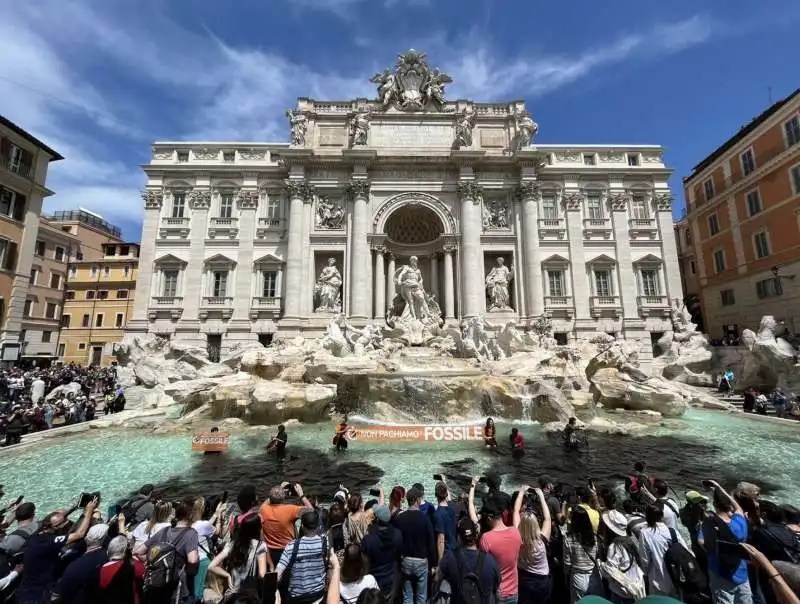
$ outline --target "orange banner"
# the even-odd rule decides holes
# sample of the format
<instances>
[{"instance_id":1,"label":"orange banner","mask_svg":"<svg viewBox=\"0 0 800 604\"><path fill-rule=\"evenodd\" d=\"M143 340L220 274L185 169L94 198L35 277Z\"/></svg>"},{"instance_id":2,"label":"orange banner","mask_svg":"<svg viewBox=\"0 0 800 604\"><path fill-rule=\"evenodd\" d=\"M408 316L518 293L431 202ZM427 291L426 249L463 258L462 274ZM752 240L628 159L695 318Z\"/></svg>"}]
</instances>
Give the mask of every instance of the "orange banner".
<instances>
[{"instance_id":1,"label":"orange banner","mask_svg":"<svg viewBox=\"0 0 800 604\"><path fill-rule=\"evenodd\" d=\"M441 442L479 440L483 439L483 426L455 425L430 425L426 426L402 425L366 425L364 426L349 426L345 437L350 441L395 442Z\"/></svg>"},{"instance_id":2,"label":"orange banner","mask_svg":"<svg viewBox=\"0 0 800 604\"><path fill-rule=\"evenodd\" d=\"M223 452L227 451L229 442L229 433L225 432L200 432L194 434L192 438L192 451L211 452Z\"/></svg>"}]
</instances>

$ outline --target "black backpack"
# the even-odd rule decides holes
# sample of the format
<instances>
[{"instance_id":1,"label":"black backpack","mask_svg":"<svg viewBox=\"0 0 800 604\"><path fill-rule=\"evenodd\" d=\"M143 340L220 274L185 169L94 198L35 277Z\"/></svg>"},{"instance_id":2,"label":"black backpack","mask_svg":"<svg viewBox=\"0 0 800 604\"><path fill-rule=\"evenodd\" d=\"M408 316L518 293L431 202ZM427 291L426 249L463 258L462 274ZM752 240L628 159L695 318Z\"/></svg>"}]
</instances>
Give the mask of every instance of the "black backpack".
<instances>
[{"instance_id":1,"label":"black backpack","mask_svg":"<svg viewBox=\"0 0 800 604\"><path fill-rule=\"evenodd\" d=\"M675 587L679 589L682 597L682 601L688 604L703 604L711 601L709 586L705 575L693 554L679 542L675 529L669 528L671 540L664 557L665 564L669 575Z\"/></svg>"},{"instance_id":2,"label":"black backpack","mask_svg":"<svg viewBox=\"0 0 800 604\"><path fill-rule=\"evenodd\" d=\"M174 543L168 540L169 526L153 536L153 543L148 547L144 577L144 591L174 591L180 582L181 575L187 562L178 551ZM175 541L190 528L186 528L176 537Z\"/></svg>"},{"instance_id":3,"label":"black backpack","mask_svg":"<svg viewBox=\"0 0 800 604\"><path fill-rule=\"evenodd\" d=\"M485 604L493 601L490 595L485 599L480 580L486 555L484 551L479 551L475 570L469 570L466 566L462 550L456 550L456 558L460 581L460 585L458 591L458 597L455 604Z\"/></svg>"}]
</instances>

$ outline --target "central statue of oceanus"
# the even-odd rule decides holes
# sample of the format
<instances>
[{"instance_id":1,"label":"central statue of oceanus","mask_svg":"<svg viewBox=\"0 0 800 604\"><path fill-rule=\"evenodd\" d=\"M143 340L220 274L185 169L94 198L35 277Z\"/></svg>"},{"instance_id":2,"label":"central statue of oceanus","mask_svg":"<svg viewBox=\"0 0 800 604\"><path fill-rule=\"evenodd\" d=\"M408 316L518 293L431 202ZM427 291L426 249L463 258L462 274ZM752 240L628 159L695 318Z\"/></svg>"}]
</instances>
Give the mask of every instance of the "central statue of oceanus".
<instances>
[{"instance_id":1,"label":"central statue of oceanus","mask_svg":"<svg viewBox=\"0 0 800 604\"><path fill-rule=\"evenodd\" d=\"M415 327L421 331L426 328L439 327L441 323L441 310L434 297L425 291L422 273L416 256L411 256L407 264L403 265L395 271L393 278L396 294L388 311L386 319L389 327Z\"/></svg>"}]
</instances>

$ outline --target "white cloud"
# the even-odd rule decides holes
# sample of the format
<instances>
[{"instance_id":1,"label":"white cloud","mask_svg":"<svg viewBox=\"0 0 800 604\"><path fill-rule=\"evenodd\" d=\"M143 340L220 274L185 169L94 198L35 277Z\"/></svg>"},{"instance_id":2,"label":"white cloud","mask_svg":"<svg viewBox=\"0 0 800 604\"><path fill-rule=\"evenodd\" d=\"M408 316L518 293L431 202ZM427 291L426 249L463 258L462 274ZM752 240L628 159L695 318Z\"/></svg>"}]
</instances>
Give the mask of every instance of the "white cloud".
<instances>
[{"instance_id":1,"label":"white cloud","mask_svg":"<svg viewBox=\"0 0 800 604\"><path fill-rule=\"evenodd\" d=\"M59 150L68 159L53 166L49 185L58 195L47 201L47 210L86 207L112 220L140 220L142 209L138 191L145 179L135 162L147 154L150 139L166 137L152 121L172 120L174 134L189 139L286 140L285 110L294 105L298 96L339 100L375 94L368 77L394 61L394 55L362 53L367 58L349 73L323 72L276 53L214 37L209 31L194 32L160 12L158 2L148 11L129 11L95 0L67 3L62 0L32 0L11 11L6 8L0 28L5 50L0 55L0 77L11 81L12 94L0 95L0 111ZM436 32L423 32L415 47L427 51L432 63L452 75L455 81L448 96L488 100L538 96L581 79L597 69L639 57L646 58L676 52L705 41L713 32L708 20L700 16L624 36L573 55L501 57L476 30L454 40ZM362 0L292 0L329 10L347 8ZM167 117L160 116L159 102L173 110ZM382 0L388 3L409 2L420 4L426 0ZM358 46L371 44L368 39L359 39Z\"/></svg>"}]
</instances>

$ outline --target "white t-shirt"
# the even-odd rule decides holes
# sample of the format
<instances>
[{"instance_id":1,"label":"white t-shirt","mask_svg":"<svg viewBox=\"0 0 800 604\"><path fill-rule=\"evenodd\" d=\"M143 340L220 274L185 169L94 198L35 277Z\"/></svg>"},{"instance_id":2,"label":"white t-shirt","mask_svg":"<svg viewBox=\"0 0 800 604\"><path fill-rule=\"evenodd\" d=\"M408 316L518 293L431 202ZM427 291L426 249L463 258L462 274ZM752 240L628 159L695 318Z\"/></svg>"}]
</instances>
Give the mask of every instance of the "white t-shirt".
<instances>
[{"instance_id":1,"label":"white t-shirt","mask_svg":"<svg viewBox=\"0 0 800 604\"><path fill-rule=\"evenodd\" d=\"M672 498L659 499L663 502L663 522L668 528L672 528L673 530L678 531L678 522L679 520L677 512L679 511L679 506Z\"/></svg>"},{"instance_id":2,"label":"white t-shirt","mask_svg":"<svg viewBox=\"0 0 800 604\"><path fill-rule=\"evenodd\" d=\"M147 532L148 521L143 521L130 532L134 539L134 547L140 543L144 543L160 531L172 525L168 522L156 523L151 530Z\"/></svg>"},{"instance_id":3,"label":"white t-shirt","mask_svg":"<svg viewBox=\"0 0 800 604\"><path fill-rule=\"evenodd\" d=\"M361 592L367 589L379 589L377 582L371 574L364 575L360 581L352 583L340 583L340 597L348 604L354 604L356 603Z\"/></svg>"},{"instance_id":4,"label":"white t-shirt","mask_svg":"<svg viewBox=\"0 0 800 604\"><path fill-rule=\"evenodd\" d=\"M207 551L210 551L209 538L213 536L214 532L214 526L210 521L204 520L199 520L192 525L198 534L199 538L199 558L204 559L208 557Z\"/></svg>"}]
</instances>

